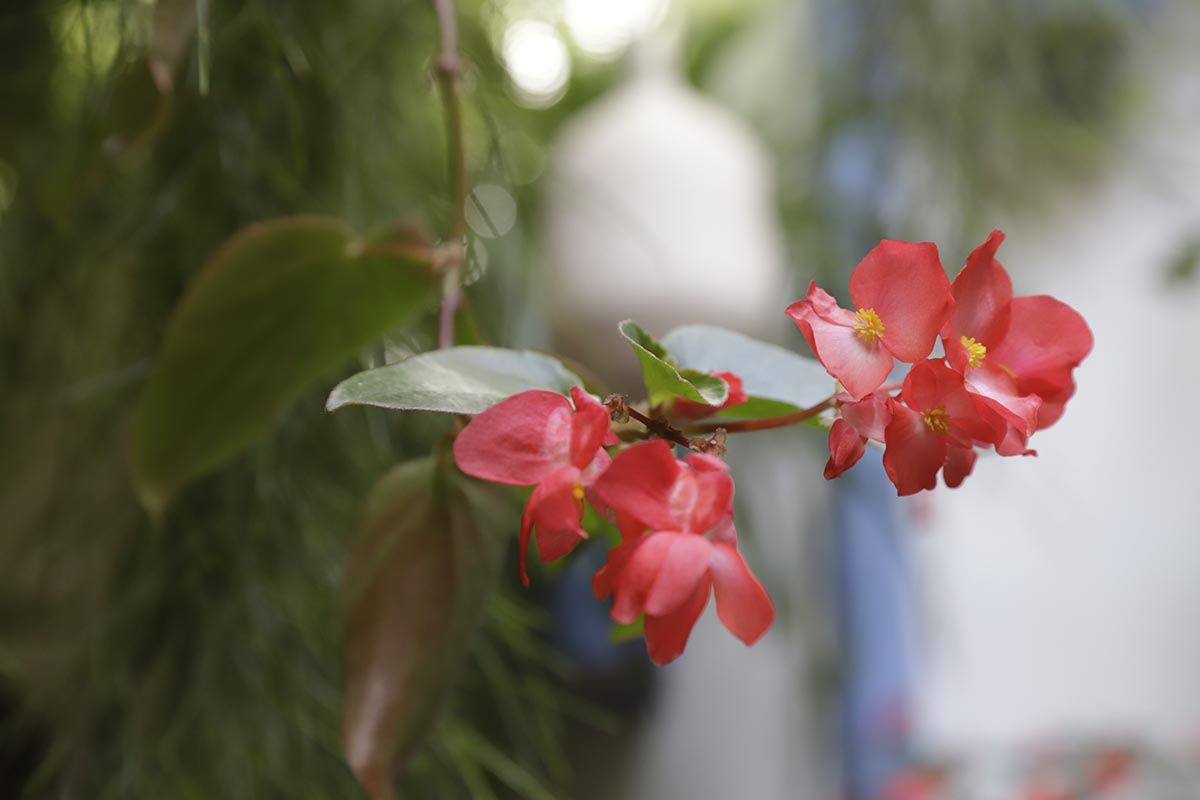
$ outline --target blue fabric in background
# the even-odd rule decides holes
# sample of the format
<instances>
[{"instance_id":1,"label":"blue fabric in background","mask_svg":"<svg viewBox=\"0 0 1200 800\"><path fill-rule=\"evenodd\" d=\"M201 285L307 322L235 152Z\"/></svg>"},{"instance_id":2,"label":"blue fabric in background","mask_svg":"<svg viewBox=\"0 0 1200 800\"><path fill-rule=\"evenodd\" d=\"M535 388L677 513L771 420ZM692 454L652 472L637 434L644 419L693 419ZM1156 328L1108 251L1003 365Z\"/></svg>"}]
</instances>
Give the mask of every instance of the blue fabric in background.
<instances>
[{"instance_id":1,"label":"blue fabric in background","mask_svg":"<svg viewBox=\"0 0 1200 800\"><path fill-rule=\"evenodd\" d=\"M908 563L904 555L900 502L882 467L881 451L869 447L858 465L833 482L832 546L836 579L837 623L843 670L839 713L843 780L846 795L853 800L876 800L911 758L909 727L914 676ZM868 112L844 122L827 141L822 178L828 188L839 251L847 255L848 269L877 242L880 230L880 189L888 162L895 156L897 138L885 120ZM818 6L820 53L825 68L854 83L866 109L894 88L894 59L885 42L866 42L867 19L876 25L897 12L896 5L878 0L822 0Z\"/></svg>"},{"instance_id":2,"label":"blue fabric in background","mask_svg":"<svg viewBox=\"0 0 1200 800\"><path fill-rule=\"evenodd\" d=\"M551 605L553 641L560 651L583 670L593 673L617 673L627 665L631 658L637 658L645 648L639 638L615 644L611 639L612 622L609 617L610 602L597 602L592 591L592 576L606 563L607 551L606 542L598 539L583 543L573 558L569 559L563 573L553 586L554 597Z\"/></svg>"},{"instance_id":3,"label":"blue fabric in background","mask_svg":"<svg viewBox=\"0 0 1200 800\"><path fill-rule=\"evenodd\" d=\"M847 795L856 800L879 798L890 779L905 766L910 756L909 724L914 676L909 570L902 540L901 503L882 467L881 451L869 447L858 465L833 483L833 527L839 623L844 672L841 714L842 747Z\"/></svg>"}]
</instances>

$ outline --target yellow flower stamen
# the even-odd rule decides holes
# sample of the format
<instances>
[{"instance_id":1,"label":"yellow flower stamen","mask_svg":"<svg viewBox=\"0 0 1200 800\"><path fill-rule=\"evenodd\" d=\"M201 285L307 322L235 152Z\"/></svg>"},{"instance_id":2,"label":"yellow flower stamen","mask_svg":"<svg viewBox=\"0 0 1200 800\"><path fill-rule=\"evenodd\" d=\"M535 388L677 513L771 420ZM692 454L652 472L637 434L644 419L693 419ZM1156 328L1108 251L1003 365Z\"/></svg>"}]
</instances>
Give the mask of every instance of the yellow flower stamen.
<instances>
[{"instance_id":1,"label":"yellow flower stamen","mask_svg":"<svg viewBox=\"0 0 1200 800\"><path fill-rule=\"evenodd\" d=\"M939 407L924 410L921 415L928 428L934 433L943 434L947 433L949 429L949 416L944 408Z\"/></svg>"},{"instance_id":2,"label":"yellow flower stamen","mask_svg":"<svg viewBox=\"0 0 1200 800\"><path fill-rule=\"evenodd\" d=\"M873 344L880 340L884 334L885 328L882 321L874 309L866 308L861 308L856 312L853 328L858 336L868 344Z\"/></svg>"},{"instance_id":3,"label":"yellow flower stamen","mask_svg":"<svg viewBox=\"0 0 1200 800\"><path fill-rule=\"evenodd\" d=\"M960 340L968 355L968 363L971 368L975 368L980 367L987 353L986 346L970 337L963 336Z\"/></svg>"},{"instance_id":4,"label":"yellow flower stamen","mask_svg":"<svg viewBox=\"0 0 1200 800\"><path fill-rule=\"evenodd\" d=\"M584 499L585 493L584 489L581 484L576 483L572 490L572 493L575 499L581 501Z\"/></svg>"}]
</instances>

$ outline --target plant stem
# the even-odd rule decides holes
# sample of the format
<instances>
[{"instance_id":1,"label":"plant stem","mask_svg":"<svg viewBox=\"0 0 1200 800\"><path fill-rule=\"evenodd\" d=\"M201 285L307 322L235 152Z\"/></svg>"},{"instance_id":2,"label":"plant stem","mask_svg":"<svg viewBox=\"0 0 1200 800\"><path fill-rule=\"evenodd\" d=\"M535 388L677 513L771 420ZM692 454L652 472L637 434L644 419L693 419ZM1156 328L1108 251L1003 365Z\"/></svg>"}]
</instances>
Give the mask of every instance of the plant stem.
<instances>
[{"instance_id":1,"label":"plant stem","mask_svg":"<svg viewBox=\"0 0 1200 800\"><path fill-rule=\"evenodd\" d=\"M404 260L419 262L423 264L432 265L436 260L436 253L434 248L428 245L413 244L394 242L379 242L363 246L358 253L359 257L367 257L379 255L392 257Z\"/></svg>"},{"instance_id":2,"label":"plant stem","mask_svg":"<svg viewBox=\"0 0 1200 800\"><path fill-rule=\"evenodd\" d=\"M815 406L776 417L767 418L737 422L724 422L702 423L684 428L685 433L709 433L721 428L730 433L748 432L778 428L800 423L808 420L833 406L836 402L834 397L830 397Z\"/></svg>"},{"instance_id":3,"label":"plant stem","mask_svg":"<svg viewBox=\"0 0 1200 800\"><path fill-rule=\"evenodd\" d=\"M436 65L436 73L443 101L447 138L447 150L452 202L447 235L437 265L444 270L438 339L438 349L452 346L454 339L454 319L461 301L461 285L463 265L465 261L466 207L468 181L461 95L461 80L462 68L459 52L459 36L453 0L433 0L439 28L439 50Z\"/></svg>"},{"instance_id":4,"label":"plant stem","mask_svg":"<svg viewBox=\"0 0 1200 800\"><path fill-rule=\"evenodd\" d=\"M632 407L626 406L625 410L628 415L646 427L651 434L670 441L678 445L691 449L693 445L692 441L685 436L679 431L661 419L651 418Z\"/></svg>"}]
</instances>

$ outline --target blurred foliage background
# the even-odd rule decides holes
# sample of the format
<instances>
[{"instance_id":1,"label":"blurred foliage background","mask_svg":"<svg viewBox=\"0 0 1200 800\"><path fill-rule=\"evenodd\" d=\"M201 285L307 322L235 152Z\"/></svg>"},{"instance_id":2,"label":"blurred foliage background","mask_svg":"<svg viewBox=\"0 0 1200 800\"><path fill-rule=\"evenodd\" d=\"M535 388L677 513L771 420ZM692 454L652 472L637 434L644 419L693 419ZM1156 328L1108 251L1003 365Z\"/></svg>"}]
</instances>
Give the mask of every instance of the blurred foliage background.
<instances>
[{"instance_id":1,"label":"blurred foliage background","mask_svg":"<svg viewBox=\"0 0 1200 800\"><path fill-rule=\"evenodd\" d=\"M436 31L429 6L415 0L358 0L352 3L269 0L24 0L0 10L0 576L0 784L33 797L342 797L358 792L339 751L338 580L357 505L379 474L402 458L426 453L440 432L430 419L360 410L325 416L323 385L299 400L260 447L185 491L159 528L144 518L131 488L125 450L130 411L154 360L169 313L203 259L226 237L251 221L298 212L332 213L364 232L406 220L438 231L448 210L441 112L430 71ZM779 209L797 273L835 275L852 265L864 239L911 235L943 241L956 253L984 235L983 212L1032 213L1049 185L1086 178L1113 148L1138 93L1127 55L1139 24L1133 9L1114 2L995 3L984 0L815 0L810 4L692 0L668 12L683 25L683 68L693 84L725 101L764 135L778 169ZM550 143L565 120L622 79L620 52L597 56L575 40L558 1L462 2L472 180L507 188L520 209L512 232L473 248L474 305L484 337L502 344L548 346L546 311L536 305L540 188ZM605 723L570 690L570 668L548 651L537 601L506 588L495 599L460 690L406 779L412 797L570 796L571 774L564 729ZM531 103L511 80L503 42L513 23L530 19L548 24L564 43L571 71L551 99ZM389 337L394 352L429 347L428 324ZM947 230L929 230L932 205L946 212ZM872 169L855 174L849 153L867 154ZM782 36L774 61L756 56Z\"/></svg>"}]
</instances>

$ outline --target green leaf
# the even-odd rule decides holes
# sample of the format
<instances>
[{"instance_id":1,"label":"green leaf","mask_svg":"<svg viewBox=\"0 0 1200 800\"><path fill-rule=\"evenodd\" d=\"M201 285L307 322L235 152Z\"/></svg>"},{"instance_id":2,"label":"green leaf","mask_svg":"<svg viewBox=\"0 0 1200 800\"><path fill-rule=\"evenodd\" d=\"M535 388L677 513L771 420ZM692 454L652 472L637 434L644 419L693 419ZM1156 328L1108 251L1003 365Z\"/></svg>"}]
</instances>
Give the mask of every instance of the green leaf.
<instances>
[{"instance_id":1,"label":"green leaf","mask_svg":"<svg viewBox=\"0 0 1200 800\"><path fill-rule=\"evenodd\" d=\"M695 368L680 369L675 359L665 346L656 340L632 320L627 320L619 324L619 331L632 345L640 363L651 406L658 406L677 398L683 398L694 402L717 406L725 402L728 395L728 386L722 379Z\"/></svg>"},{"instance_id":2,"label":"green leaf","mask_svg":"<svg viewBox=\"0 0 1200 800\"><path fill-rule=\"evenodd\" d=\"M705 325L686 325L673 330L662 340L683 366L707 372L728 371L742 379L744 389L750 398L748 403L725 410L721 415L749 419L772 417L817 405L832 394L837 384L818 361L792 352L778 346L718 327Z\"/></svg>"},{"instance_id":3,"label":"green leaf","mask_svg":"<svg viewBox=\"0 0 1200 800\"><path fill-rule=\"evenodd\" d=\"M361 255L349 229L337 220L320 217L287 217L252 225L223 243L197 274L170 319L156 368L140 399L133 425L132 461L138 492L146 509L159 514L176 488L226 462L263 436L300 393L392 328L406 322L435 295L435 282L429 265L387 254Z\"/></svg>"},{"instance_id":4,"label":"green leaf","mask_svg":"<svg viewBox=\"0 0 1200 800\"><path fill-rule=\"evenodd\" d=\"M430 458L398 465L378 482L367 497L344 573L343 589L346 602L343 635L345 689L342 718L342 745L348 763L371 800L393 797L393 776L423 743L462 665L471 638L498 577L511 530L516 527L515 507L504 488L471 480L451 469L439 470Z\"/></svg>"},{"instance_id":5,"label":"green leaf","mask_svg":"<svg viewBox=\"0 0 1200 800\"><path fill-rule=\"evenodd\" d=\"M556 800L554 795L545 788L534 776L511 757L471 730L461 727L457 727L448 733L452 748L469 757L493 775L521 797L530 800Z\"/></svg>"},{"instance_id":6,"label":"green leaf","mask_svg":"<svg viewBox=\"0 0 1200 800\"><path fill-rule=\"evenodd\" d=\"M1182 243L1172 255L1168 263L1166 277L1169 284L1184 283L1194 279L1200 269L1200 235L1195 235Z\"/></svg>"},{"instance_id":7,"label":"green leaf","mask_svg":"<svg viewBox=\"0 0 1200 800\"><path fill-rule=\"evenodd\" d=\"M609 634L609 641L614 644L620 644L644 636L644 632L645 616L640 616L630 623L620 623L614 622L610 625Z\"/></svg>"},{"instance_id":8,"label":"green leaf","mask_svg":"<svg viewBox=\"0 0 1200 800\"><path fill-rule=\"evenodd\" d=\"M554 358L540 353L488 347L464 346L423 353L394 364L365 371L350 377L333 389L325 408L332 411L347 405L369 405L388 409L465 414L478 414L503 399L528 389L543 389L564 393L583 382Z\"/></svg>"}]
</instances>

